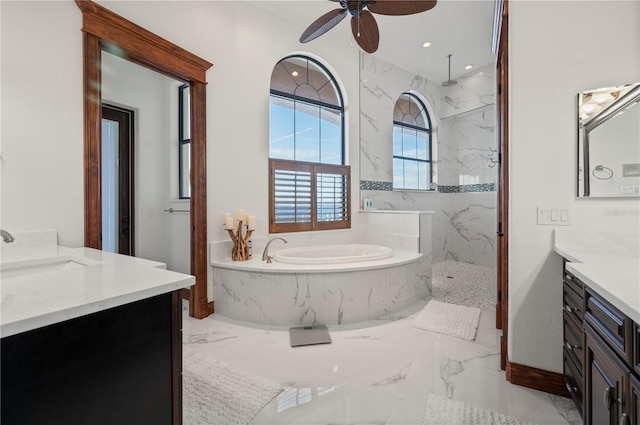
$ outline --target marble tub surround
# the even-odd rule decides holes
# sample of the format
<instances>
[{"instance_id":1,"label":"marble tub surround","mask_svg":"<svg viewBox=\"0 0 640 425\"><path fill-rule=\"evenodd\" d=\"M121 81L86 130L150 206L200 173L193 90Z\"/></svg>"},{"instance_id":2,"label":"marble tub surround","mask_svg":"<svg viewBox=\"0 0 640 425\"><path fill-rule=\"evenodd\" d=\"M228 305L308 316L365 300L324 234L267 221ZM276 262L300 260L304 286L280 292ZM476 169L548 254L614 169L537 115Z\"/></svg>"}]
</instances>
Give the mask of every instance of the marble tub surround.
<instances>
[{"instance_id":1,"label":"marble tub surround","mask_svg":"<svg viewBox=\"0 0 640 425\"><path fill-rule=\"evenodd\" d=\"M226 260L217 260L211 255L213 270L213 298L216 304L216 312L226 317L254 324L265 324L283 326L295 326L320 324L335 325L360 322L392 314L430 296L431 292L431 211L390 211L370 210L361 212L361 225L358 230L329 235L333 237L348 236L359 244L379 245L393 250L391 257L364 261L342 262L334 264L290 264L277 261L277 251L299 247L295 242L285 244L277 240L270 247L270 254L274 255L274 261L270 263L262 262L260 256L254 255L252 260L239 263ZM302 245L302 249L325 245ZM290 235L283 235L288 240Z\"/></svg>"},{"instance_id":2,"label":"marble tub surround","mask_svg":"<svg viewBox=\"0 0 640 425\"><path fill-rule=\"evenodd\" d=\"M324 324L333 325L362 322L395 313L431 295L431 256L421 254L396 252L392 258L349 264L331 264L307 266L278 263L267 264L257 259L244 262L249 268L239 269L233 262L213 263L213 291L217 314L251 324L283 326L294 326Z\"/></svg>"},{"instance_id":3,"label":"marble tub surround","mask_svg":"<svg viewBox=\"0 0 640 425\"><path fill-rule=\"evenodd\" d=\"M554 229L554 251L571 262L567 265L567 269L574 274L590 287L634 321L640 324L640 234L632 232L628 233L620 233L601 231L560 230Z\"/></svg>"},{"instance_id":4,"label":"marble tub surround","mask_svg":"<svg viewBox=\"0 0 640 425\"><path fill-rule=\"evenodd\" d=\"M144 299L157 295L192 286L196 280L191 276L164 270L164 264L88 248L70 248L52 244L49 238L47 243L41 246L2 248L1 271L0 336L5 337ZM49 268L45 271L39 270L44 265Z\"/></svg>"},{"instance_id":5,"label":"marble tub surround","mask_svg":"<svg viewBox=\"0 0 640 425\"><path fill-rule=\"evenodd\" d=\"M431 254L432 250L432 218L435 211L388 210L377 209L373 210L360 210L359 215L360 227L356 234L357 239L368 243L387 246L395 250Z\"/></svg>"},{"instance_id":6,"label":"marble tub surround","mask_svg":"<svg viewBox=\"0 0 640 425\"><path fill-rule=\"evenodd\" d=\"M386 210L423 209L433 210L431 217L432 224L431 231L432 243L431 247L433 262L452 260L489 267L495 267L496 259L496 192L459 193L449 194L430 193L424 194L413 192L377 192L373 194L369 191L361 193L376 197L376 203Z\"/></svg>"}]
</instances>

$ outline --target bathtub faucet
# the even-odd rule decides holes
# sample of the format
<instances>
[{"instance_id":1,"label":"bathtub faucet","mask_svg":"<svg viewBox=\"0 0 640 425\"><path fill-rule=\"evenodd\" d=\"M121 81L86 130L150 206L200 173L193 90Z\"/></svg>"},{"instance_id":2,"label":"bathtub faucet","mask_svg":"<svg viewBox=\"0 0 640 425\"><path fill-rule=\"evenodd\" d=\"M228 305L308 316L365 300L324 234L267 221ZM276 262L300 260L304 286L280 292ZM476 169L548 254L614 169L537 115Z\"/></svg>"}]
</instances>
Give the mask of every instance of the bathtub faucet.
<instances>
[{"instance_id":1,"label":"bathtub faucet","mask_svg":"<svg viewBox=\"0 0 640 425\"><path fill-rule=\"evenodd\" d=\"M285 243L289 243L283 238L279 237L275 237L275 238L270 239L267 243L264 249L262 257L262 261L266 261L268 263L272 263L272 258L273 257L268 254L268 249L271 243L276 240L281 240Z\"/></svg>"},{"instance_id":2,"label":"bathtub faucet","mask_svg":"<svg viewBox=\"0 0 640 425\"><path fill-rule=\"evenodd\" d=\"M14 238L9 232L3 229L0 229L0 234L2 238L5 243L9 243L14 242L15 239Z\"/></svg>"}]
</instances>

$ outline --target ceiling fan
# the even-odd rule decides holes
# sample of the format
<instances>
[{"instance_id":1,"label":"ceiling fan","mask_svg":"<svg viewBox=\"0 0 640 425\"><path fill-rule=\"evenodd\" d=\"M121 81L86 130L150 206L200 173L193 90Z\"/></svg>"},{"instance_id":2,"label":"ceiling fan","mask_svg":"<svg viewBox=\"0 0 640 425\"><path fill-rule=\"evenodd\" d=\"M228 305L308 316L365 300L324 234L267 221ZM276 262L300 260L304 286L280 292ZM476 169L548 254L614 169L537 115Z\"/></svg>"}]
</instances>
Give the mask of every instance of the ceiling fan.
<instances>
[{"instance_id":1,"label":"ceiling fan","mask_svg":"<svg viewBox=\"0 0 640 425\"><path fill-rule=\"evenodd\" d=\"M415 14L429 10L436 6L437 0L418 0L414 1L396 0L329 0L340 3L341 8L333 10L323 15L311 24L300 37L300 43L306 43L324 34L344 19L349 13L352 17L351 22L352 34L360 47L369 54L377 50L379 42L379 30L373 14L387 15L394 16Z\"/></svg>"}]
</instances>

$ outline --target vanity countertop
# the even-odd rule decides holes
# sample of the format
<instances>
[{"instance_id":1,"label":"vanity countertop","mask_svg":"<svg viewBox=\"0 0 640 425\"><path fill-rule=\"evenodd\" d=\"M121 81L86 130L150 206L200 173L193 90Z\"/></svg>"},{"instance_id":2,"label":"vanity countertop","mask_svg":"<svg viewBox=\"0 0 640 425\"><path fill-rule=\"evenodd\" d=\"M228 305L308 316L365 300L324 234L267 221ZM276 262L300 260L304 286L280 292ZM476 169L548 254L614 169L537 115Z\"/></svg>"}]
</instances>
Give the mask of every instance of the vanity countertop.
<instances>
[{"instance_id":1,"label":"vanity countertop","mask_svg":"<svg viewBox=\"0 0 640 425\"><path fill-rule=\"evenodd\" d=\"M599 231L556 230L554 232L554 251L570 261L567 265L567 269L578 277L588 286L611 303L635 322L640 324L640 236L636 233L618 233Z\"/></svg>"},{"instance_id":2,"label":"vanity countertop","mask_svg":"<svg viewBox=\"0 0 640 425\"><path fill-rule=\"evenodd\" d=\"M88 248L70 248L54 245L13 249L3 249L1 253L2 267L1 271L0 336L5 337L155 296L176 290L191 287L195 282L194 276L164 270L165 266L161 263Z\"/></svg>"}]
</instances>

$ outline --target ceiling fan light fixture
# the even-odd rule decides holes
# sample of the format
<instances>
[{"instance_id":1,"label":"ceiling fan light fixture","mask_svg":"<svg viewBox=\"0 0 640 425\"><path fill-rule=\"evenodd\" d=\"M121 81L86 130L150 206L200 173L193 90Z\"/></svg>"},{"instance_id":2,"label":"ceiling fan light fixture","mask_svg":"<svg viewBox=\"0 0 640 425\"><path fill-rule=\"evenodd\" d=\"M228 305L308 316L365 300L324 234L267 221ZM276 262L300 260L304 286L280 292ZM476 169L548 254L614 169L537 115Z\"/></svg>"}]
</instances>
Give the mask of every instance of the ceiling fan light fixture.
<instances>
[{"instance_id":1,"label":"ceiling fan light fixture","mask_svg":"<svg viewBox=\"0 0 640 425\"><path fill-rule=\"evenodd\" d=\"M379 30L373 14L396 16L409 15L427 11L435 7L437 0L410 1L406 0L329 0L333 2L339 2L341 8L332 10L318 18L304 31L299 40L302 43L306 43L324 34L345 18L347 14L351 15L351 21L352 33L358 45L367 53L372 53L377 50L379 42Z\"/></svg>"}]
</instances>

